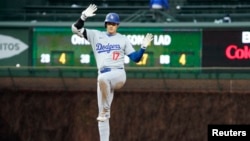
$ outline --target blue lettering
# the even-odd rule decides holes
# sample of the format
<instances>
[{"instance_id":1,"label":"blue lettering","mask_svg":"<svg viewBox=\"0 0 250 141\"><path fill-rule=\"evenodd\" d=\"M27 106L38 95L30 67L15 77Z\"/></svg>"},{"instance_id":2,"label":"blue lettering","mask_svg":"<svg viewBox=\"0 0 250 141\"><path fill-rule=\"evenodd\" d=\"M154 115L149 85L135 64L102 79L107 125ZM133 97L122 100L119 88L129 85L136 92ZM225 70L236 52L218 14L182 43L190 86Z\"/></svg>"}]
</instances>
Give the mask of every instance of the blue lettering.
<instances>
[{"instance_id":1,"label":"blue lettering","mask_svg":"<svg viewBox=\"0 0 250 141\"><path fill-rule=\"evenodd\" d=\"M110 51L115 50L120 50L121 48L119 44L110 44L104 45L100 43L97 43L96 45L96 49L97 53L100 53L105 52L110 53Z\"/></svg>"}]
</instances>

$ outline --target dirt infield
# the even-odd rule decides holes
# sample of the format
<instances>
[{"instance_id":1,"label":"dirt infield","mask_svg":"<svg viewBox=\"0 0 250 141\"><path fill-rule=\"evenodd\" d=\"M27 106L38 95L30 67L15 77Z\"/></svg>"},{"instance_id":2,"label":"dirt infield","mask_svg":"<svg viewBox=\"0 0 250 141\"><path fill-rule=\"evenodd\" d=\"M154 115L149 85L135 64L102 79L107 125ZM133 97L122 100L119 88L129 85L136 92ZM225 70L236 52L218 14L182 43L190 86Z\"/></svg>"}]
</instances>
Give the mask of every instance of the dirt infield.
<instances>
[{"instance_id":1,"label":"dirt infield","mask_svg":"<svg viewBox=\"0 0 250 141\"><path fill-rule=\"evenodd\" d=\"M250 115L249 111L250 95L237 93L215 93L209 92L205 93L173 92L133 92L117 91L112 106L110 124L111 122L111 141L125 141L123 140L135 141L207 141L207 124L250 124ZM90 91L82 92L57 91L39 90L41 91L27 90L0 90L0 141L8 140L15 141L83 141L98 141L99 137L96 118L97 114L97 108L96 91Z\"/></svg>"},{"instance_id":2,"label":"dirt infield","mask_svg":"<svg viewBox=\"0 0 250 141\"><path fill-rule=\"evenodd\" d=\"M142 79L129 79L126 84L122 89L115 92L110 121L111 125L111 141L122 141L126 140L135 141L200 141L207 141L207 124L250 124L250 117L249 108L250 99L248 81L232 80L164 80ZM65 79L45 78L1 78L0 85L0 140L23 141L80 141L98 141L98 131L96 118L97 114L96 83L96 79L77 79L69 78Z\"/></svg>"}]
</instances>

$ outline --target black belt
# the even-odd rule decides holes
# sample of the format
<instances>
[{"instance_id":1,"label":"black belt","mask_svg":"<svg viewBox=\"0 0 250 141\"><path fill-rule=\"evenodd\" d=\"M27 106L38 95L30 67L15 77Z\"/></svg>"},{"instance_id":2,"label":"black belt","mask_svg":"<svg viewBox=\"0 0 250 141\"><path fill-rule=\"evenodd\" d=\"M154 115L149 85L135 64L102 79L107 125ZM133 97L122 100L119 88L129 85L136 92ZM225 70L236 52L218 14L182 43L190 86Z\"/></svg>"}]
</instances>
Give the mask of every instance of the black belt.
<instances>
[{"instance_id":1,"label":"black belt","mask_svg":"<svg viewBox=\"0 0 250 141\"><path fill-rule=\"evenodd\" d=\"M122 68L102 68L101 70L100 68L100 73L104 73L109 72L113 69L124 69Z\"/></svg>"}]
</instances>

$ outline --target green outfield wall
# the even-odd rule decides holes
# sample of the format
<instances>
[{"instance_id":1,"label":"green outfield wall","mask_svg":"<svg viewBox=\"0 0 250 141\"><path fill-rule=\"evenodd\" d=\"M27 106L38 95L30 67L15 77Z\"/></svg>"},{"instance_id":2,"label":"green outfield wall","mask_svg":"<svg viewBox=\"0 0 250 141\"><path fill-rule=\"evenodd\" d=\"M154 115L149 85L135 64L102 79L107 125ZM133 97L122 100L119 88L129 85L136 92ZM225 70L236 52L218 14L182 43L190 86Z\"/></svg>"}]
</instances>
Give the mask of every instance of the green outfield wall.
<instances>
[{"instance_id":1,"label":"green outfield wall","mask_svg":"<svg viewBox=\"0 0 250 141\"><path fill-rule=\"evenodd\" d=\"M135 63L126 58L124 62L128 72L128 76L134 78L160 78L165 75L168 78L231 78L235 79L239 78L244 79L250 77L248 73L250 69L250 23L224 23L222 24L208 23L121 23L118 31L126 36L131 42L136 49L140 49L140 44L145 34L149 32L154 35L154 39L147 49L142 59L139 63ZM3 77L9 76L48 77L96 77L97 73L94 55L89 43L84 39L72 34L71 29L72 22L0 22L0 76ZM105 31L104 23L86 22L85 27Z\"/></svg>"}]
</instances>

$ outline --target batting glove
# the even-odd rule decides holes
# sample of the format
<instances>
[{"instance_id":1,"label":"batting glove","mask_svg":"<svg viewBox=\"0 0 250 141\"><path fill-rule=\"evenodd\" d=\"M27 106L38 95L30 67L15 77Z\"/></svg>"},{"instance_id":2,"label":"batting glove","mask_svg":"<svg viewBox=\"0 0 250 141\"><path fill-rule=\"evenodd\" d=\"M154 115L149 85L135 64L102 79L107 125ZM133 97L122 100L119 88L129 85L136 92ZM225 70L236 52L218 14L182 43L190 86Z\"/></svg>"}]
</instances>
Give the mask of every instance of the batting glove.
<instances>
[{"instance_id":1,"label":"batting glove","mask_svg":"<svg viewBox=\"0 0 250 141\"><path fill-rule=\"evenodd\" d=\"M146 49L153 39L153 35L151 33L147 33L145 37L142 42L141 48Z\"/></svg>"},{"instance_id":2,"label":"batting glove","mask_svg":"<svg viewBox=\"0 0 250 141\"><path fill-rule=\"evenodd\" d=\"M97 14L93 13L97 10L97 6L94 4L90 4L87 9L82 12L81 19L84 21L89 17L95 16Z\"/></svg>"},{"instance_id":3,"label":"batting glove","mask_svg":"<svg viewBox=\"0 0 250 141\"><path fill-rule=\"evenodd\" d=\"M73 33L78 35L79 37L83 37L82 31L83 33L84 28L80 29L76 29L78 28L74 26L76 25L72 24L71 29Z\"/></svg>"}]
</instances>

